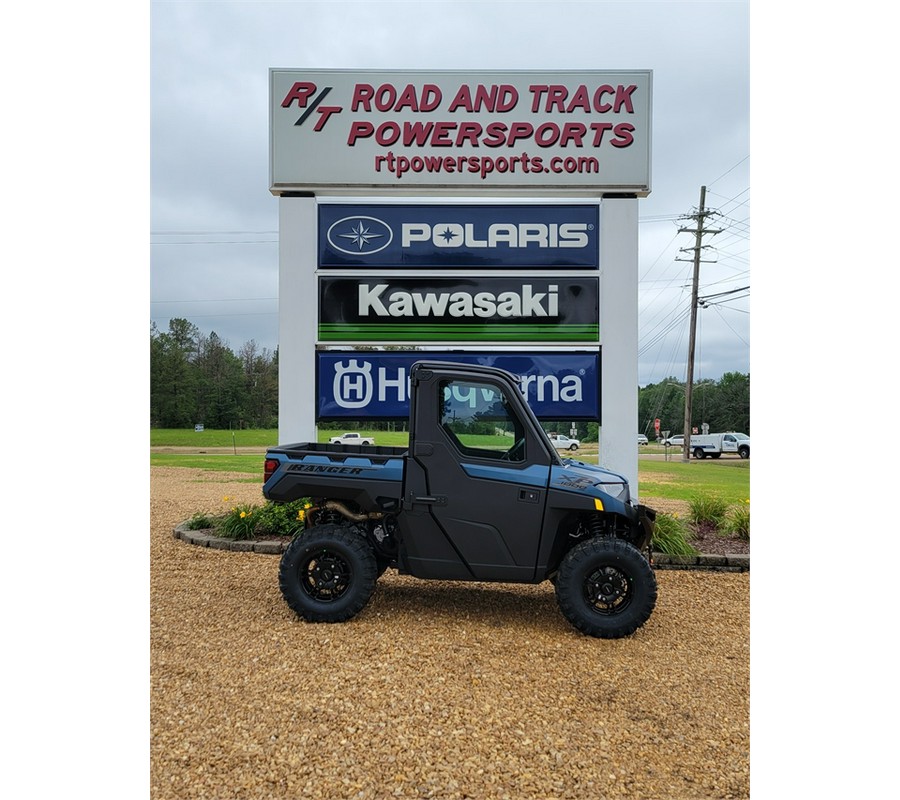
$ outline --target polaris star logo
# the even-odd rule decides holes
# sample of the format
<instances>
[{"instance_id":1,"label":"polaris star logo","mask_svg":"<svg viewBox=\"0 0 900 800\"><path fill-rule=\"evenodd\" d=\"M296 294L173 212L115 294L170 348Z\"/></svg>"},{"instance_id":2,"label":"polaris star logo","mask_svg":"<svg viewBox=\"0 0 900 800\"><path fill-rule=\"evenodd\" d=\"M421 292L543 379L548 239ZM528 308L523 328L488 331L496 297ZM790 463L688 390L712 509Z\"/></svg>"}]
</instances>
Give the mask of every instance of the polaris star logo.
<instances>
[{"instance_id":1,"label":"polaris star logo","mask_svg":"<svg viewBox=\"0 0 900 800\"><path fill-rule=\"evenodd\" d=\"M393 232L388 224L374 217L362 216L344 218L334 223L327 231L327 238L329 243L334 249L350 255L371 254L379 252L388 247L393 239Z\"/></svg>"}]
</instances>

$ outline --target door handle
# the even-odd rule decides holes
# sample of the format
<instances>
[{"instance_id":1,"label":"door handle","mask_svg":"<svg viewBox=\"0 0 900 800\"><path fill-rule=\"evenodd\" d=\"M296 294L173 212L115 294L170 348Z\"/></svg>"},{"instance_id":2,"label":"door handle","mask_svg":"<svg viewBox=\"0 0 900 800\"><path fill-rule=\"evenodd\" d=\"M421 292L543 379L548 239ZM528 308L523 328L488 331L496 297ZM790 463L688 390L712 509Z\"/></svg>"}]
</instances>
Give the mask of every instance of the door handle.
<instances>
[{"instance_id":1,"label":"door handle","mask_svg":"<svg viewBox=\"0 0 900 800\"><path fill-rule=\"evenodd\" d=\"M417 496L413 495L411 499L413 504L417 504L438 505L442 506L447 504L447 497L439 495Z\"/></svg>"}]
</instances>

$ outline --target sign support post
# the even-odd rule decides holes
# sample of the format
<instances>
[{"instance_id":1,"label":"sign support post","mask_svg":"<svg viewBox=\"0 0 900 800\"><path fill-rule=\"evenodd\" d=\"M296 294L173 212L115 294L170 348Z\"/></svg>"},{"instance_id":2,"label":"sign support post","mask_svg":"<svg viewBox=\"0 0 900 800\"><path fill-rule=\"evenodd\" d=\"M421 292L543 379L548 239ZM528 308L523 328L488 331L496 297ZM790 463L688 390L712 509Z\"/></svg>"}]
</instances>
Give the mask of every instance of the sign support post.
<instances>
[{"instance_id":1,"label":"sign support post","mask_svg":"<svg viewBox=\"0 0 900 800\"><path fill-rule=\"evenodd\" d=\"M317 334L317 298L312 289L316 267L317 208L315 196L283 195L279 198L279 405L278 442L282 444L305 441L317 442L317 427L315 423L315 383L316 369L314 344Z\"/></svg>"},{"instance_id":2,"label":"sign support post","mask_svg":"<svg viewBox=\"0 0 900 800\"><path fill-rule=\"evenodd\" d=\"M636 432L638 428L638 202L636 197L605 197L601 203L601 230L600 243L601 285L600 336L602 348L601 369L601 390L600 465L622 474L627 478L636 497L638 489Z\"/></svg>"}]
</instances>

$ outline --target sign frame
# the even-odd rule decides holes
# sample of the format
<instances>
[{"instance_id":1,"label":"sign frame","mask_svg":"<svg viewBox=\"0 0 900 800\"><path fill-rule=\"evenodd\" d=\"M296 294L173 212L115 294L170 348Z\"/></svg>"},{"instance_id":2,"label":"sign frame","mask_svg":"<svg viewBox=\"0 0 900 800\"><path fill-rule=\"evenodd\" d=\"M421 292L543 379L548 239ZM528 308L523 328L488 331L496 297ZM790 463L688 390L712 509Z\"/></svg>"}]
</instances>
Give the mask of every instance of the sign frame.
<instances>
[{"instance_id":1,"label":"sign frame","mask_svg":"<svg viewBox=\"0 0 900 800\"><path fill-rule=\"evenodd\" d=\"M604 192L630 193L644 198L651 190L652 110L653 70L519 71L445 71L293 69L269 68L270 192L275 195L297 192L331 192L441 194L494 192L530 196L594 196Z\"/></svg>"},{"instance_id":2,"label":"sign frame","mask_svg":"<svg viewBox=\"0 0 900 800\"><path fill-rule=\"evenodd\" d=\"M408 394L404 402L399 398L399 377L384 384L398 393L393 413L370 408L368 399L365 404L349 405L344 413L329 411L337 406L336 402L323 401L323 377L336 382L334 370L327 377L323 375L323 360L332 358L347 363L346 371L363 372L359 361L403 361L408 381L408 368L417 360L425 360L489 364L519 374L519 370L509 369L509 360L552 359L556 366L568 360L571 370L581 370L583 374L570 373L549 386L539 384L539 375L525 386L530 395L526 398L539 420L547 421L599 421L601 412L601 349L597 348L560 351L486 350L401 351L317 350L315 354L315 422L329 422L364 418L381 421L408 420ZM567 408L562 396L565 391L576 392L578 384L574 382L575 378L586 378L580 385L590 391L590 398L581 400L578 406ZM547 407L559 409L559 413L548 413L530 400L531 387L535 390L536 399L540 393L552 395L548 401L541 400ZM358 390L374 393L376 388L370 384L366 390L361 379ZM552 392L558 392L558 398L554 401Z\"/></svg>"},{"instance_id":3,"label":"sign frame","mask_svg":"<svg viewBox=\"0 0 900 800\"><path fill-rule=\"evenodd\" d=\"M595 271L599 270L599 206L596 202L556 204L542 203L382 203L317 203L318 222L317 263L319 269L468 269L481 271L493 269L529 269L553 271L565 269Z\"/></svg>"},{"instance_id":4,"label":"sign frame","mask_svg":"<svg viewBox=\"0 0 900 800\"><path fill-rule=\"evenodd\" d=\"M595 347L599 344L600 278L595 274L463 274L456 276L405 273L400 275L360 274L346 275L318 274L318 341L319 345L400 344L429 344L481 346L486 342L527 345L539 341L546 344Z\"/></svg>"}]
</instances>

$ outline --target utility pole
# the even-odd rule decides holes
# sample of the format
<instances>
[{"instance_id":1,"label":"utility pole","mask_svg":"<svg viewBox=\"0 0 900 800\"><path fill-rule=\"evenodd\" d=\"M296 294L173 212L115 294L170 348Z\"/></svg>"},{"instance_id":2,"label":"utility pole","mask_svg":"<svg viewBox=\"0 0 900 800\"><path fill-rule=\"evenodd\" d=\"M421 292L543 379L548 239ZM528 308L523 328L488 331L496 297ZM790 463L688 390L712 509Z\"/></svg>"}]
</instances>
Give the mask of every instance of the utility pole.
<instances>
[{"instance_id":1,"label":"utility pole","mask_svg":"<svg viewBox=\"0 0 900 800\"><path fill-rule=\"evenodd\" d=\"M682 456L682 462L688 462L690 455L690 443L692 412L692 397L695 351L696 343L696 325L698 305L699 275L703 234L719 234L720 230L704 229L705 218L714 212L705 211L706 186L701 186L700 201L698 212L689 218L696 220L696 229L680 228L678 232L690 232L695 234L695 246L691 248L681 248L682 253L693 250L693 275L691 299L689 347L685 393L684 434Z\"/></svg>"}]
</instances>

